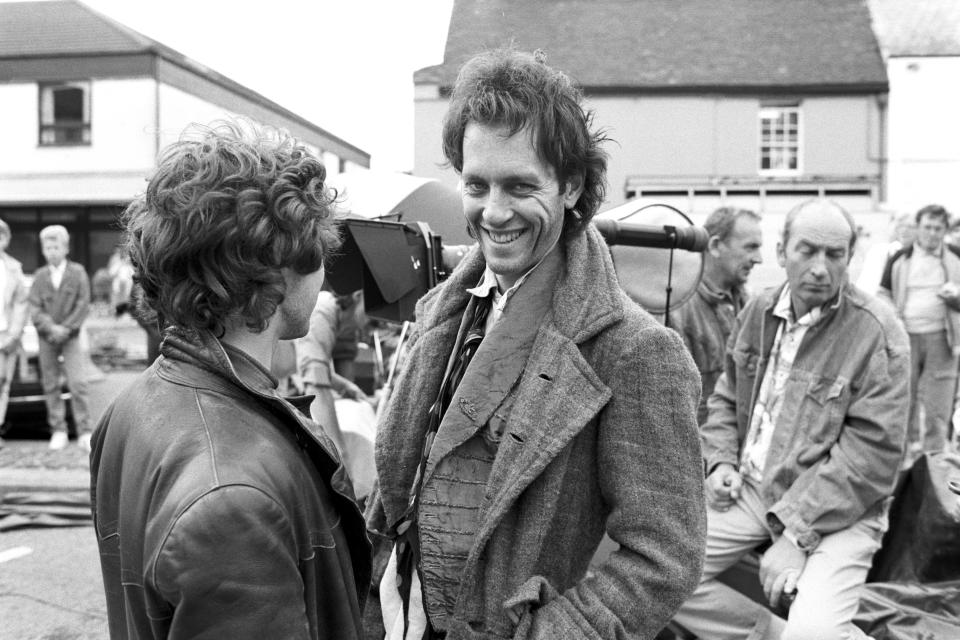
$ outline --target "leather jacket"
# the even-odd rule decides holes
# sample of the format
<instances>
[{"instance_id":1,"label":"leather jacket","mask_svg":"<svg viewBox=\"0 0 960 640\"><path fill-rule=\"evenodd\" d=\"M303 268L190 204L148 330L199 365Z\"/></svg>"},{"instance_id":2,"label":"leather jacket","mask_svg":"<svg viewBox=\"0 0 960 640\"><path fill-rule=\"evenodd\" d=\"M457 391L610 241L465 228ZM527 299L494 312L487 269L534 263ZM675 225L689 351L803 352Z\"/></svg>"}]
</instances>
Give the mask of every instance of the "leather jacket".
<instances>
[{"instance_id":1,"label":"leather jacket","mask_svg":"<svg viewBox=\"0 0 960 640\"><path fill-rule=\"evenodd\" d=\"M247 355L223 345L210 334L168 329L158 359L107 409L92 440L91 496L106 593L111 638L321 638L362 639L360 620L370 577L370 547L348 479L330 440L291 403L277 395L274 378ZM309 407L309 396L297 402Z\"/></svg>"}]
</instances>

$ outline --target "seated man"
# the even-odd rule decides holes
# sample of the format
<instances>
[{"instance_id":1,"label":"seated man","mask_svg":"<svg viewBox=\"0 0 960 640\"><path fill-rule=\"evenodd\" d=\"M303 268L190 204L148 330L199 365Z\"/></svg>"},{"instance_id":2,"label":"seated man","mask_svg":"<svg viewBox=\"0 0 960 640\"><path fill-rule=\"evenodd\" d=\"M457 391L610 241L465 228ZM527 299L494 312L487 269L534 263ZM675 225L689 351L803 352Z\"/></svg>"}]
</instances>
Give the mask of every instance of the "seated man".
<instances>
[{"instance_id":1,"label":"seated man","mask_svg":"<svg viewBox=\"0 0 960 640\"><path fill-rule=\"evenodd\" d=\"M810 200L788 213L776 255L786 271L787 284L752 299L742 311L727 347L725 368L709 401L709 418L701 430L707 471L708 528L706 561L700 586L674 619L701 638L837 639L846 630L857 609L858 593L886 528L888 505L904 450L909 399L909 343L890 306L847 283L847 270L856 239L856 225L848 213L828 200ZM783 594L797 592L787 621L717 581L716 576L760 544L771 539L773 544L762 556L759 575L769 602L777 604Z\"/></svg>"},{"instance_id":2,"label":"seated man","mask_svg":"<svg viewBox=\"0 0 960 640\"><path fill-rule=\"evenodd\" d=\"M107 410L94 436L91 460L92 501L107 600L110 635L115 638L317 638L353 640L361 639L360 614L370 580L369 548L362 519L332 441L276 390L277 380L268 373L277 341L303 337L324 278L323 259L339 241L331 223L331 197L324 186L325 166L292 138L224 125L176 143L163 152L143 199L132 203L123 216L129 250L145 300L165 322L161 355Z\"/></svg>"}]
</instances>

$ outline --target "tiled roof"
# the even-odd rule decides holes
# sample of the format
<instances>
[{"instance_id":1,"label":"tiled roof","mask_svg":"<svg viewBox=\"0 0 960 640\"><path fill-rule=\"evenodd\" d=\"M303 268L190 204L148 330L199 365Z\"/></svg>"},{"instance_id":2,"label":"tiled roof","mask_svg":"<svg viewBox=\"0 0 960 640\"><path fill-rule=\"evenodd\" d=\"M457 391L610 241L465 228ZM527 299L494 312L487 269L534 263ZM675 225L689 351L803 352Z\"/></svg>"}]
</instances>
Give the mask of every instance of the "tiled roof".
<instances>
[{"instance_id":1,"label":"tiled roof","mask_svg":"<svg viewBox=\"0 0 960 640\"><path fill-rule=\"evenodd\" d=\"M26 2L0 3L0 57L13 57L55 55L128 53L147 52L155 42L125 27L94 12L85 6L75 2L63 1L45 2Z\"/></svg>"},{"instance_id":2,"label":"tiled roof","mask_svg":"<svg viewBox=\"0 0 960 640\"><path fill-rule=\"evenodd\" d=\"M887 78L867 7L862 0L523 0L455 0L443 64L417 71L415 82L451 85L462 62L481 50L511 44L523 50L544 49L550 64L562 69L587 89L614 90L672 90L696 88L730 89L820 86L867 90L886 90Z\"/></svg>"},{"instance_id":3,"label":"tiled roof","mask_svg":"<svg viewBox=\"0 0 960 640\"><path fill-rule=\"evenodd\" d=\"M75 0L50 0L46 1L0 3L0 59L25 59L50 57L153 54L192 72L216 85L223 87L308 128L323 137L367 159L369 154L256 92L166 46L127 27Z\"/></svg>"},{"instance_id":4,"label":"tiled roof","mask_svg":"<svg viewBox=\"0 0 960 640\"><path fill-rule=\"evenodd\" d=\"M889 56L960 56L960 0L870 0L869 5L874 18L875 29L882 48Z\"/></svg>"}]
</instances>

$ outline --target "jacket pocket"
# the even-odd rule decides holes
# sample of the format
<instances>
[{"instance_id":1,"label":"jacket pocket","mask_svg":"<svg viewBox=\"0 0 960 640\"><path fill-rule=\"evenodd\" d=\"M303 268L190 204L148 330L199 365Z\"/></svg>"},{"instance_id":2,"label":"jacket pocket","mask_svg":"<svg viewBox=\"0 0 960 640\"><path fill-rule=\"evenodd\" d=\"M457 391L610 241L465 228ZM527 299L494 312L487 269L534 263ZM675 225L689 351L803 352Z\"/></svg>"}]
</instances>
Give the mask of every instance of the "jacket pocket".
<instances>
[{"instance_id":1,"label":"jacket pocket","mask_svg":"<svg viewBox=\"0 0 960 640\"><path fill-rule=\"evenodd\" d=\"M842 394L844 387L843 381L839 379L834 380L828 379L815 379L809 385L807 391L807 395L822 407L828 406L830 402L839 399Z\"/></svg>"},{"instance_id":2,"label":"jacket pocket","mask_svg":"<svg viewBox=\"0 0 960 640\"><path fill-rule=\"evenodd\" d=\"M813 443L833 443L838 436L842 426L843 416L843 398L846 385L842 379L820 378L814 378L808 385L805 397L806 408L804 412L807 425L807 438Z\"/></svg>"}]
</instances>

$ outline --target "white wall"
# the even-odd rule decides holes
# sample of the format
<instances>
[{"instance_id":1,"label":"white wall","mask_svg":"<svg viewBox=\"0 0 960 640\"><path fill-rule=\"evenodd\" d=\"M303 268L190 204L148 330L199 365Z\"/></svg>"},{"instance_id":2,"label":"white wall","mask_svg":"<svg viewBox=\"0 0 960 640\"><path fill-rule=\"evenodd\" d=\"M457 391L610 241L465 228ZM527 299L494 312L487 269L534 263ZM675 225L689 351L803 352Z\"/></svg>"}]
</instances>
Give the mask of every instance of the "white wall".
<instances>
[{"instance_id":1,"label":"white wall","mask_svg":"<svg viewBox=\"0 0 960 640\"><path fill-rule=\"evenodd\" d=\"M142 183L142 177L153 164L153 81L148 79L118 79L91 81L91 144L79 146L39 146L38 141L38 108L39 92L37 83L0 84L0 102L3 106L4 117L0 122L0 138L4 147L0 157L0 202L22 201L107 200L130 197Z\"/></svg>"},{"instance_id":2,"label":"white wall","mask_svg":"<svg viewBox=\"0 0 960 640\"><path fill-rule=\"evenodd\" d=\"M938 203L947 207L955 216L960 214L960 111L960 56L938 57L903 57L889 58L887 67L890 86L889 115L889 182L888 201L890 206L900 210L913 211L927 204Z\"/></svg>"},{"instance_id":3,"label":"white wall","mask_svg":"<svg viewBox=\"0 0 960 640\"><path fill-rule=\"evenodd\" d=\"M160 149L178 140L187 127L194 124L207 125L217 120L235 118L238 114L206 101L198 97L166 84L159 84L159 145Z\"/></svg>"},{"instance_id":4,"label":"white wall","mask_svg":"<svg viewBox=\"0 0 960 640\"><path fill-rule=\"evenodd\" d=\"M709 177L734 176L753 178L759 177L759 134L758 115L761 103L758 97L702 96L593 96L586 101L586 106L594 111L594 126L605 129L612 141L604 147L609 152L607 208L624 202L627 179L632 176L701 180ZM826 177L878 176L880 171L880 120L876 99L872 96L841 96L837 97L806 97L801 100L802 122L801 148L803 173L797 177L821 176ZM434 178L455 186L458 179L453 171L440 166L443 161L440 139L442 119L448 104L431 85L417 86L415 101L415 175Z\"/></svg>"},{"instance_id":5,"label":"white wall","mask_svg":"<svg viewBox=\"0 0 960 640\"><path fill-rule=\"evenodd\" d=\"M434 178L456 189L459 179L454 169L442 166L445 161L442 150L442 122L450 100L439 96L438 88L434 85L416 85L414 97L414 161L413 174L419 177Z\"/></svg>"},{"instance_id":6,"label":"white wall","mask_svg":"<svg viewBox=\"0 0 960 640\"><path fill-rule=\"evenodd\" d=\"M195 124L208 125L218 120L235 118L242 114L228 110L175 87L162 83L159 88L159 100L160 128L159 143L161 148L177 140L188 126ZM322 159L329 176L339 172L339 156L330 152L322 152L315 146L300 140L312 153ZM274 125L268 122L263 124Z\"/></svg>"}]
</instances>

